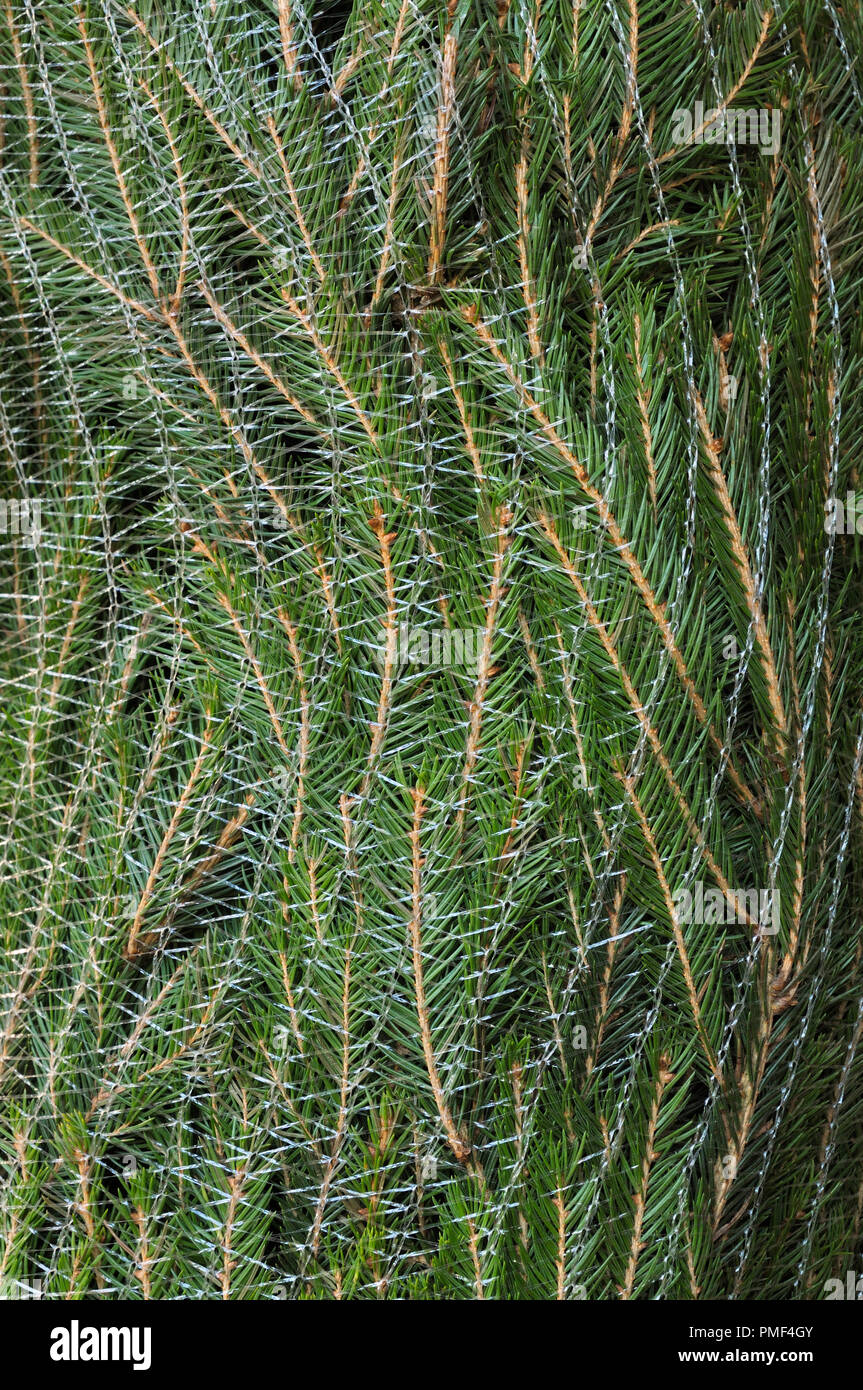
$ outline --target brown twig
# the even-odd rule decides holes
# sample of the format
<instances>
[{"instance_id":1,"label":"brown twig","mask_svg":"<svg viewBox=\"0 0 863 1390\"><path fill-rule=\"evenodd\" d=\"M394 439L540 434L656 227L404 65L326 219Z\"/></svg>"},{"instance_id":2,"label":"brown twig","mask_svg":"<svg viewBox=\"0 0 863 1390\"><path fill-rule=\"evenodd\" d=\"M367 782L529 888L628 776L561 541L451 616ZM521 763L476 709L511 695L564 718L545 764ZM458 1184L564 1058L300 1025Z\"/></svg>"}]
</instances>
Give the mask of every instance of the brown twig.
<instances>
[{"instance_id":1,"label":"brown twig","mask_svg":"<svg viewBox=\"0 0 863 1390\"><path fill-rule=\"evenodd\" d=\"M257 181L262 181L262 173L257 166L235 143L191 83L178 68L162 44L155 39L133 7L128 5L126 13L152 50L165 64L168 69L177 80L228 149Z\"/></svg>"},{"instance_id":2,"label":"brown twig","mask_svg":"<svg viewBox=\"0 0 863 1390\"><path fill-rule=\"evenodd\" d=\"M731 545L733 558L743 586L761 662L774 723L772 738L776 752L784 750L787 728L777 671L762 605L758 596L745 545L720 461L722 440L714 438L700 395L697 391L693 394L696 414L705 449L709 477L715 491Z\"/></svg>"},{"instance_id":3,"label":"brown twig","mask_svg":"<svg viewBox=\"0 0 863 1390\"><path fill-rule=\"evenodd\" d=\"M236 1220L237 1209L242 1200L247 1175L246 1166L242 1166L228 1177L229 1199L222 1246L222 1268L219 1278L223 1300L229 1299L232 1272L238 1262L233 1256L232 1244L234 1227Z\"/></svg>"},{"instance_id":4,"label":"brown twig","mask_svg":"<svg viewBox=\"0 0 863 1390\"><path fill-rule=\"evenodd\" d=\"M556 1262L557 1280L557 1301L564 1301L566 1297L566 1246L567 1242L566 1221L566 1205L564 1200L562 1184L559 1180L555 1195L552 1199L557 1212L558 1222L558 1245Z\"/></svg>"},{"instance_id":5,"label":"brown twig","mask_svg":"<svg viewBox=\"0 0 863 1390\"><path fill-rule=\"evenodd\" d=\"M634 366L636 377L636 398L643 434L648 475L648 487L654 520L654 525L658 523L656 476L651 430L648 409L650 393L644 382L641 363L641 322L639 314L634 315Z\"/></svg>"},{"instance_id":6,"label":"brown twig","mask_svg":"<svg viewBox=\"0 0 863 1390\"><path fill-rule=\"evenodd\" d=\"M286 159L282 142L272 115L268 115L267 124L280 164L296 222L302 238L321 284L325 282L326 277L323 265L312 242L299 201L292 176Z\"/></svg>"},{"instance_id":7,"label":"brown twig","mask_svg":"<svg viewBox=\"0 0 863 1390\"><path fill-rule=\"evenodd\" d=\"M144 1300L149 1301L152 1296L150 1276L150 1268L154 1261L150 1255L145 1213L140 1206L136 1206L131 1213L133 1223L137 1229L138 1235L137 1247L135 1253L135 1262L134 1277L141 1283Z\"/></svg>"},{"instance_id":8,"label":"brown twig","mask_svg":"<svg viewBox=\"0 0 863 1390\"><path fill-rule=\"evenodd\" d=\"M656 730L648 718L635 686L620 658L613 640L588 595L580 578L558 536L553 523L546 514L540 513L538 519L545 533L557 552L567 574L574 586L584 607L588 622L595 632L611 664L617 673L631 707L643 731L683 818L692 837L698 845L706 862L723 894L736 913L741 911L741 906L710 850L685 796L677 781ZM758 926L745 912L745 920L754 928Z\"/></svg>"},{"instance_id":9,"label":"brown twig","mask_svg":"<svg viewBox=\"0 0 863 1390\"><path fill-rule=\"evenodd\" d=\"M438 103L432 196L431 230L427 277L430 285L438 284L442 276L442 264L445 244L450 154L450 135L455 105L455 78L458 48L458 41L452 26L454 4L450 2L442 52L440 87L440 94Z\"/></svg>"},{"instance_id":10,"label":"brown twig","mask_svg":"<svg viewBox=\"0 0 863 1390\"><path fill-rule=\"evenodd\" d=\"M155 856L151 870L135 911L131 928L124 954L129 959L134 958L143 921L163 863L199 776L211 746L212 714L207 708L205 727L197 757L175 807L170 821Z\"/></svg>"},{"instance_id":11,"label":"brown twig","mask_svg":"<svg viewBox=\"0 0 863 1390\"><path fill-rule=\"evenodd\" d=\"M29 184L32 189L38 185L39 173L39 157L38 130L31 86L20 37L10 0L4 0L4 14L11 37L15 62L20 82L27 127L29 154Z\"/></svg>"},{"instance_id":12,"label":"brown twig","mask_svg":"<svg viewBox=\"0 0 863 1390\"><path fill-rule=\"evenodd\" d=\"M458 1161L469 1166L472 1150L468 1139L458 1128L451 1112L439 1074L432 1036L428 1005L425 991L422 943L423 896L422 889L422 870L424 863L421 847L421 825L425 807L424 790L418 785L412 789L413 811L411 834L412 866L412 911L410 923L413 969L413 982L421 1040L426 1069L438 1113L450 1148Z\"/></svg>"},{"instance_id":13,"label":"brown twig","mask_svg":"<svg viewBox=\"0 0 863 1390\"><path fill-rule=\"evenodd\" d=\"M595 506L600 520L608 535L609 543L625 565L673 663L677 676L701 723L707 727L711 743L716 751L723 749L722 741L708 718L706 707L691 678L662 605L655 596L628 539L624 536L605 498L592 483L586 469L535 400L501 350L475 307L464 307L462 314L502 368L524 407L536 421L545 437L559 455L569 464L579 485ZM760 806L730 761L728 767L729 777L736 791L755 814L760 816Z\"/></svg>"},{"instance_id":14,"label":"brown twig","mask_svg":"<svg viewBox=\"0 0 863 1390\"><path fill-rule=\"evenodd\" d=\"M639 24L636 0L628 0L629 16L629 71L619 129L611 166L602 191L596 199L588 224L584 240L589 243L592 239L614 186L622 170L622 156L630 133L637 79Z\"/></svg>"},{"instance_id":15,"label":"brown twig","mask_svg":"<svg viewBox=\"0 0 863 1390\"><path fill-rule=\"evenodd\" d=\"M75 9L78 29L82 39L97 109L98 119L120 194L148 279L153 296L157 303L161 303L161 294L158 275L146 241L142 233L135 208L127 186L119 156L111 131L96 63L87 30L84 12L79 0L75 0Z\"/></svg>"},{"instance_id":16,"label":"brown twig","mask_svg":"<svg viewBox=\"0 0 863 1390\"><path fill-rule=\"evenodd\" d=\"M296 629L284 609L278 608L277 615L286 633L297 680L300 699L300 731L298 753L297 793L293 820L289 853L289 862L294 863L302 820L305 779L308 759L310 735L310 715L311 707L297 639Z\"/></svg>"},{"instance_id":17,"label":"brown twig","mask_svg":"<svg viewBox=\"0 0 863 1390\"><path fill-rule=\"evenodd\" d=\"M496 545L491 586L486 604L486 617L473 698L470 709L470 722L462 778L462 787L456 821L457 831L464 833L469 796L469 788L479 754L484 704L491 673L494 635L498 612L503 594L503 574L505 555L510 543L508 529L513 516L505 505L497 512Z\"/></svg>"},{"instance_id":18,"label":"brown twig","mask_svg":"<svg viewBox=\"0 0 863 1390\"><path fill-rule=\"evenodd\" d=\"M520 151L515 173L515 184L518 230L517 237L522 293L527 313L528 340L532 357L541 366L544 362L544 351L540 333L539 314L529 256L530 234L530 223L528 203L528 176L530 161L531 134L528 113L528 100L525 94L519 102L518 115L522 129ZM537 0L535 16L526 38L519 78L526 88L532 76L534 54L532 37L535 43L535 29L539 22L541 0Z\"/></svg>"},{"instance_id":19,"label":"brown twig","mask_svg":"<svg viewBox=\"0 0 863 1390\"><path fill-rule=\"evenodd\" d=\"M452 393L457 407L464 435L466 451L470 459L477 482L482 486L484 477L480 455L476 443L472 425L467 411L463 391L457 386L452 358L445 341L441 336L438 340L438 347L442 357Z\"/></svg>"},{"instance_id":20,"label":"brown twig","mask_svg":"<svg viewBox=\"0 0 863 1390\"><path fill-rule=\"evenodd\" d=\"M396 537L396 532L386 532L384 513L376 500L373 514L368 523L378 539L386 591L387 611L385 626L386 641L377 716L371 727L372 737L361 792L362 797L366 795L377 760L384 742L390 706L398 637L397 612L391 553L391 546Z\"/></svg>"},{"instance_id":21,"label":"brown twig","mask_svg":"<svg viewBox=\"0 0 863 1390\"><path fill-rule=\"evenodd\" d=\"M712 114L705 118L683 145L673 147L656 158L656 164L662 164L675 157L683 149L695 144L707 128L722 115L731 104L751 73L766 39L773 12L768 9L764 14L760 34L740 76ZM637 171L631 168L625 171L626 177Z\"/></svg>"},{"instance_id":22,"label":"brown twig","mask_svg":"<svg viewBox=\"0 0 863 1390\"><path fill-rule=\"evenodd\" d=\"M249 340L235 324L204 282L200 282L198 288L208 304L215 318L279 393L301 417L307 424L316 425L315 417L297 399L282 380L252 345Z\"/></svg>"},{"instance_id":23,"label":"brown twig","mask_svg":"<svg viewBox=\"0 0 863 1390\"><path fill-rule=\"evenodd\" d=\"M174 137L169 125L154 94L144 80L139 78L141 86L154 108L165 133L176 175L180 204L181 244L177 277L174 291L168 302L167 311L169 315L176 315L179 311L185 281L190 235L187 192L182 166Z\"/></svg>"},{"instance_id":24,"label":"brown twig","mask_svg":"<svg viewBox=\"0 0 863 1390\"><path fill-rule=\"evenodd\" d=\"M673 1074L669 1069L669 1058L664 1054L659 1061L659 1071L649 1113L646 1142L641 1168L641 1177L638 1190L633 1194L635 1213L630 1251L621 1298L627 1300L631 1297L640 1254L645 1245L641 1238L651 1169L658 1155L654 1147L660 1107L665 1089L673 1078Z\"/></svg>"},{"instance_id":25,"label":"brown twig","mask_svg":"<svg viewBox=\"0 0 863 1390\"><path fill-rule=\"evenodd\" d=\"M27 230L41 237L126 306L150 322L155 323L161 321L161 316L125 293L49 233L26 217L21 217L21 225Z\"/></svg>"},{"instance_id":26,"label":"brown twig","mask_svg":"<svg viewBox=\"0 0 863 1390\"><path fill-rule=\"evenodd\" d=\"M632 776L620 775L620 779L633 807L651 859L670 920L676 947L680 961L694 1025L712 1073L720 1087L724 1089L724 1078L708 1036L701 1014L698 991L696 989L677 906L671 893L653 833L635 790Z\"/></svg>"},{"instance_id":27,"label":"brown twig","mask_svg":"<svg viewBox=\"0 0 863 1390\"><path fill-rule=\"evenodd\" d=\"M299 91L303 85L301 69L299 63L299 55L294 33L293 21L290 0L278 0L279 25L285 69L290 83L295 91Z\"/></svg>"}]
</instances>

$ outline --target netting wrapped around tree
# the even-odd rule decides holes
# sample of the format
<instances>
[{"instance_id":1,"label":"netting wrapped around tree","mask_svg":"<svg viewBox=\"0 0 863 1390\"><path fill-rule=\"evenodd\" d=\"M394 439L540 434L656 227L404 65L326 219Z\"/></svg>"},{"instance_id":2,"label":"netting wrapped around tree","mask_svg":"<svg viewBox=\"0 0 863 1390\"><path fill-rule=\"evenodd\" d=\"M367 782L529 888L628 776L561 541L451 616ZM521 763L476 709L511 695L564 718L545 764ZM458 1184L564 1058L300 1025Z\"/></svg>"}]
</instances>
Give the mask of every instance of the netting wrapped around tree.
<instances>
[{"instance_id":1,"label":"netting wrapped around tree","mask_svg":"<svg viewBox=\"0 0 863 1390\"><path fill-rule=\"evenodd\" d=\"M863 954L860 847L863 830L861 259L863 11L854 3L703 4L703 0L371 0L336 7L312 0L2 0L0 7L0 572L2 576L0 1114L0 1293L59 1299L815 1299L863 1258Z\"/></svg>"}]
</instances>

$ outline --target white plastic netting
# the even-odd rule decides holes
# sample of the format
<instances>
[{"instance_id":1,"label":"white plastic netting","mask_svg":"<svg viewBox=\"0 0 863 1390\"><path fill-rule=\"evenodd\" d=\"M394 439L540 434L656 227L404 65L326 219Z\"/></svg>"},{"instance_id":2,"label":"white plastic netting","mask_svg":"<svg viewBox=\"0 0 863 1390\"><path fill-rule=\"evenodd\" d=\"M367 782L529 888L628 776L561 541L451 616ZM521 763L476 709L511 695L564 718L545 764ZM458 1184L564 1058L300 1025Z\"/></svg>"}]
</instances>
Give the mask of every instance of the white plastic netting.
<instances>
[{"instance_id":1,"label":"white plastic netting","mask_svg":"<svg viewBox=\"0 0 863 1390\"><path fill-rule=\"evenodd\" d=\"M0 8L0 277L3 619L0 1085L6 1175L0 1205L0 1290L9 1298L815 1298L862 1259L860 865L863 753L856 457L860 446L860 7L686 3L387 0L352 6L203 0L178 5L4 0ZM709 107L732 134L711 140Z\"/></svg>"}]
</instances>

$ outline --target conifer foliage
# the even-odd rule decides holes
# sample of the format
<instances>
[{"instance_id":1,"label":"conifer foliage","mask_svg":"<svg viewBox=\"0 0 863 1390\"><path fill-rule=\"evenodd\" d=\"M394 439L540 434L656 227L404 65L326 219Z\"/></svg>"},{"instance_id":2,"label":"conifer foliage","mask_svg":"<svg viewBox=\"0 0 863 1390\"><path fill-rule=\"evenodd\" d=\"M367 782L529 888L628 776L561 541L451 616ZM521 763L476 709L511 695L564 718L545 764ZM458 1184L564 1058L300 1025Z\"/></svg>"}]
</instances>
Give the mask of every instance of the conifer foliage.
<instances>
[{"instance_id":1,"label":"conifer foliage","mask_svg":"<svg viewBox=\"0 0 863 1390\"><path fill-rule=\"evenodd\" d=\"M12 1298L35 1286L44 1298L815 1299L863 1259L863 953L860 856L863 819L861 364L863 17L858 1L478 0L1 0L0 216L2 691L0 874L0 1285Z\"/></svg>"}]
</instances>

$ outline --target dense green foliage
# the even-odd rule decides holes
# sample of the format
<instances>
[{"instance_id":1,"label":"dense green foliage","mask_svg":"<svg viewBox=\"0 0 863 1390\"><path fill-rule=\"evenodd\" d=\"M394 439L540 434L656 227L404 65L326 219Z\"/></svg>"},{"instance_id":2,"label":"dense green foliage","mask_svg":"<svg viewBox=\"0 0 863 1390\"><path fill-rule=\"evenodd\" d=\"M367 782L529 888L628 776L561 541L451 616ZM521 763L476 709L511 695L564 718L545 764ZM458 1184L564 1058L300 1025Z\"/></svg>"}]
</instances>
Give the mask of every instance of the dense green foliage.
<instances>
[{"instance_id":1,"label":"dense green foliage","mask_svg":"<svg viewBox=\"0 0 863 1390\"><path fill-rule=\"evenodd\" d=\"M0 1037L0 1277L57 1298L811 1298L861 1262L863 1065L861 537L825 526L825 507L857 486L861 439L861 9L857 3L702 4L702 0L363 0L344 11L299 0L4 0L0 8L0 339L2 343L2 813ZM674 127L697 105L767 113L778 142L677 140Z\"/></svg>"}]
</instances>

